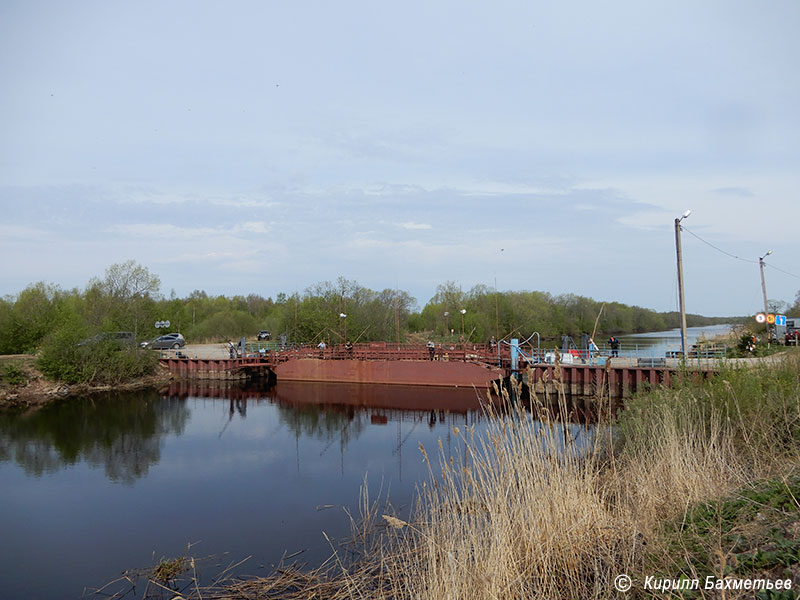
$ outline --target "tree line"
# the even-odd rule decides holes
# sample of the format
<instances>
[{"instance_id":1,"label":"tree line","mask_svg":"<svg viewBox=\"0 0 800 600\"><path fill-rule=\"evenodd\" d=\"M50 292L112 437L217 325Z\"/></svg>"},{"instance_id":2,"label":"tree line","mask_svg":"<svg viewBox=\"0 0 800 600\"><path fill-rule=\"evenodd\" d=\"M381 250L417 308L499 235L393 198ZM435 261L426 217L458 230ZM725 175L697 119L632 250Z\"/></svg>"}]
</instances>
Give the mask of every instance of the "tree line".
<instances>
[{"instance_id":1,"label":"tree line","mask_svg":"<svg viewBox=\"0 0 800 600\"><path fill-rule=\"evenodd\" d=\"M181 331L189 343L216 342L245 337L252 339L263 328L294 343L315 343L322 339L329 343L381 341L398 342L419 341L424 339L482 342L511 335L526 336L537 331L543 340L596 331L598 335L665 330L680 326L678 312L660 312L616 302L603 302L572 294L553 295L542 291L497 291L480 284L466 291L454 282L442 283L421 311L409 292L395 289L376 291L344 278L314 284L301 293L279 294L274 298L257 295L214 296L198 289L185 298L161 294L161 279L134 261L109 266L102 278L92 278L84 289L65 290L43 282L32 284L18 294L0 299L0 354L35 353L49 340L61 337L61 346L100 332L131 331L139 341L167 332L153 327L156 321L170 321L169 331ZM686 316L689 327L732 321L730 318ZM800 313L800 292L788 314Z\"/></svg>"}]
</instances>

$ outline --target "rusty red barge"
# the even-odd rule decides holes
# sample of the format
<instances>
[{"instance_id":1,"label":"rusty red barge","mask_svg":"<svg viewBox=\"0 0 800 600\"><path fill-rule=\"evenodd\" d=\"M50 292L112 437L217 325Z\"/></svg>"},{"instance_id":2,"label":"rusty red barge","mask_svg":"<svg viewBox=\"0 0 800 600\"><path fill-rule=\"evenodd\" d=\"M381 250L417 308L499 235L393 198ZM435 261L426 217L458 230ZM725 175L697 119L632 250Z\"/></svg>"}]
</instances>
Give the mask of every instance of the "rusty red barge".
<instances>
[{"instance_id":1,"label":"rusty red barge","mask_svg":"<svg viewBox=\"0 0 800 600\"><path fill-rule=\"evenodd\" d=\"M537 392L552 392L557 384L568 393L578 395L595 395L602 391L613 397L626 397L644 386L670 385L677 369L664 365L637 366L621 361L609 361L603 365L584 363L562 364L513 364L509 353L487 345L437 346L432 352L426 346L379 343L371 343L346 347L342 345L322 349L306 347L247 353L242 358L222 359L163 358L162 363L178 377L204 379L243 379L251 377L269 377L278 381L305 382L354 383L450 387L470 387L486 389L516 372ZM701 376L707 371L695 368L695 374Z\"/></svg>"}]
</instances>

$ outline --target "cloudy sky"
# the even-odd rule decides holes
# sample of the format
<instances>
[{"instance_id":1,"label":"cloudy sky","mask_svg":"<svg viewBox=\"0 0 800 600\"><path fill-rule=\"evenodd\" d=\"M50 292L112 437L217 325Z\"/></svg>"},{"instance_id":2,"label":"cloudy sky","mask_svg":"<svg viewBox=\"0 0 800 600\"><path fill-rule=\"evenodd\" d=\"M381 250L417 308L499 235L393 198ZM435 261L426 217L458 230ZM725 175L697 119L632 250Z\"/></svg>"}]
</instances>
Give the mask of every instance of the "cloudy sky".
<instances>
[{"instance_id":1,"label":"cloudy sky","mask_svg":"<svg viewBox=\"0 0 800 600\"><path fill-rule=\"evenodd\" d=\"M570 292L662 310L677 309L674 218L692 208L683 237L687 310L712 315L752 314L762 307L758 257L768 250L767 289L770 298L792 301L800 285L800 35L800 3L794 1L500 1L487 2L263 1L73 1L3 0L0 15L0 295L15 294L35 280L80 288L113 263L134 259L162 277L162 291L276 295L342 276L374 289L405 288L424 306L441 282L560 293Z\"/></svg>"}]
</instances>

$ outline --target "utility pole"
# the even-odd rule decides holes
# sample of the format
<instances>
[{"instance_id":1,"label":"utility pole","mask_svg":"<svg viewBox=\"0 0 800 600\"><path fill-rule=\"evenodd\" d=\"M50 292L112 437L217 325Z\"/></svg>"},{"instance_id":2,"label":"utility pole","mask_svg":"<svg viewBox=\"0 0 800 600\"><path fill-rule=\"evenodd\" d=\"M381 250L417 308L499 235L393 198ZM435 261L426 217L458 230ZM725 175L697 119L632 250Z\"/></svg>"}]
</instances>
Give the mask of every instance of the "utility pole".
<instances>
[{"instance_id":1,"label":"utility pole","mask_svg":"<svg viewBox=\"0 0 800 600\"><path fill-rule=\"evenodd\" d=\"M399 344L400 342L400 337L399 314L399 291L396 289L394 301L394 305L396 337L396 343Z\"/></svg>"},{"instance_id":2,"label":"utility pole","mask_svg":"<svg viewBox=\"0 0 800 600\"><path fill-rule=\"evenodd\" d=\"M691 214L691 210L686 210L680 218L675 218L675 235L677 260L678 280L679 302L681 322L681 350L684 361L686 357L687 336L686 315L685 308L683 275L681 241L680 233L681 229L680 222Z\"/></svg>"},{"instance_id":3,"label":"utility pole","mask_svg":"<svg viewBox=\"0 0 800 600\"><path fill-rule=\"evenodd\" d=\"M497 279L495 273L494 282L495 308L496 326L495 340L499 340L499 307L498 302Z\"/></svg>"},{"instance_id":4,"label":"utility pole","mask_svg":"<svg viewBox=\"0 0 800 600\"><path fill-rule=\"evenodd\" d=\"M767 295L765 282L764 267L765 266L764 259L765 258L774 252L770 249L767 253L759 258L759 263L763 298L764 306L764 313L766 316L769 312ZM769 322L767 320L766 325L767 336L769 344L771 337L771 330Z\"/></svg>"}]
</instances>

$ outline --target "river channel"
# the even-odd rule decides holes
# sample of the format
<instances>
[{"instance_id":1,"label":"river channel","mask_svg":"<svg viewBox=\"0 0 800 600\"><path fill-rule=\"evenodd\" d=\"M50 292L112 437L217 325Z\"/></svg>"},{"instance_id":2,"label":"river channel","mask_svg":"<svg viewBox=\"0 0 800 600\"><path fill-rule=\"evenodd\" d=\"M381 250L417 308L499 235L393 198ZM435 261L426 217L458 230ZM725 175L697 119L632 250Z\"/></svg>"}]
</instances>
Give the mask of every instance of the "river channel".
<instances>
[{"instance_id":1,"label":"river channel","mask_svg":"<svg viewBox=\"0 0 800 600\"><path fill-rule=\"evenodd\" d=\"M668 352L679 352L681 348L681 330L678 328L667 331L651 332L618 336L621 342L620 355L625 356L657 358L664 358ZM687 328L687 344L690 348L700 340L713 340L718 337L727 335L731 330L733 326L726 324Z\"/></svg>"},{"instance_id":2,"label":"river channel","mask_svg":"<svg viewBox=\"0 0 800 600\"><path fill-rule=\"evenodd\" d=\"M331 549L322 532L337 541L350 533L346 509L358 516L359 491L366 480L373 498L381 489L401 515L412 504L415 487L429 477L419 449L420 442L434 457L440 438L447 453L456 451L452 428L475 424L478 432L487 424L475 390L389 386L280 383L272 387L208 387L183 382L163 390L64 400L28 414L0 414L0 598L73 599L118 577L126 569L152 567L162 558L180 556L191 543L193 556L217 556L199 573L206 583L226 566L251 556L237 571L248 575L267 575L282 556L299 553L294 559L314 566L330 556Z\"/></svg>"}]
</instances>

